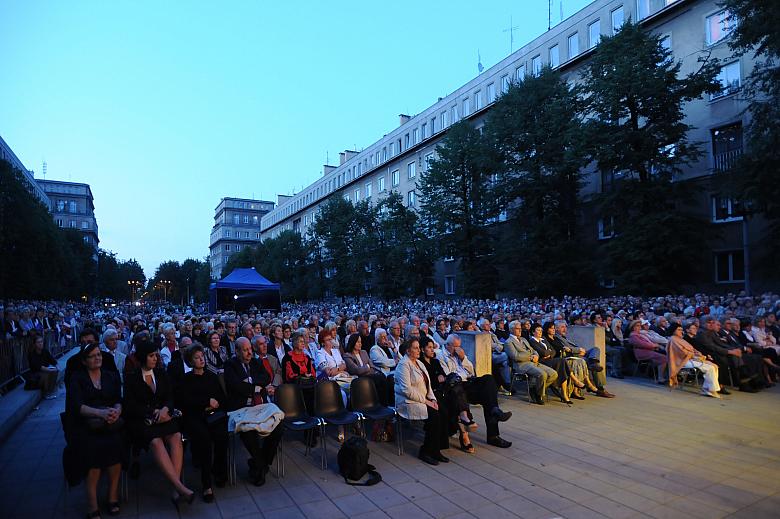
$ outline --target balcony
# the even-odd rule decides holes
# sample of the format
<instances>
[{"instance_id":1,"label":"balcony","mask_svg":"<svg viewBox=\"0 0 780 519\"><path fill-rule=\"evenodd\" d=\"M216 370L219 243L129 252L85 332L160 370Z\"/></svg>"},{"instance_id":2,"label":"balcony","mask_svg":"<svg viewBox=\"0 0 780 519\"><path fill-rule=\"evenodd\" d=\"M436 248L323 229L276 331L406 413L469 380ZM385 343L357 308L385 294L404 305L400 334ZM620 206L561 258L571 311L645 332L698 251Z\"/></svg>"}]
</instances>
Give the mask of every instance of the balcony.
<instances>
[{"instance_id":1,"label":"balcony","mask_svg":"<svg viewBox=\"0 0 780 519\"><path fill-rule=\"evenodd\" d=\"M739 148L716 154L713 155L713 167L715 172L722 173L727 171L734 167L742 153L742 149Z\"/></svg>"}]
</instances>

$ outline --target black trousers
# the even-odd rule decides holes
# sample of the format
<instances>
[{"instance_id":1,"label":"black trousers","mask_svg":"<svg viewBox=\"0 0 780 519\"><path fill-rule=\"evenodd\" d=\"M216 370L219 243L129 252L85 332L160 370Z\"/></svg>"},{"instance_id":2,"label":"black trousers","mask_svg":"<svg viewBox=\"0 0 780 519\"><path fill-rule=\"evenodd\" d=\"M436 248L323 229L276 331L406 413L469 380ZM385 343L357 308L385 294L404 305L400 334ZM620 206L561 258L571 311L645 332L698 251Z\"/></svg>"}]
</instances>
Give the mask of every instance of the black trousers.
<instances>
[{"instance_id":1,"label":"black trousers","mask_svg":"<svg viewBox=\"0 0 780 519\"><path fill-rule=\"evenodd\" d=\"M282 438L283 426L278 426L267 436L261 437L259 433L253 431L249 432L240 432L239 435L242 442L249 453L251 458L250 465L254 465L255 470L261 470L273 463L277 450L278 445Z\"/></svg>"},{"instance_id":2,"label":"black trousers","mask_svg":"<svg viewBox=\"0 0 780 519\"><path fill-rule=\"evenodd\" d=\"M447 449L449 446L449 440L446 411L440 407L437 411L429 406L427 407L428 417L424 423L425 437L423 443L420 449L421 453L433 456L440 454L440 449Z\"/></svg>"},{"instance_id":3,"label":"black trousers","mask_svg":"<svg viewBox=\"0 0 780 519\"><path fill-rule=\"evenodd\" d=\"M374 382L380 402L384 406L389 406L388 394L388 390L387 386L388 382L387 378L384 374L380 373L375 373L368 375ZM392 384L394 382L394 378L390 380L391 384L390 387L394 398L394 387Z\"/></svg>"},{"instance_id":4,"label":"black trousers","mask_svg":"<svg viewBox=\"0 0 780 519\"><path fill-rule=\"evenodd\" d=\"M201 481L203 489L210 488L212 484L212 475L220 480L227 480L227 455L228 443L227 420L221 420L213 424L207 424L204 419L194 419L185 421L185 431L192 444L192 455L199 460L201 469Z\"/></svg>"},{"instance_id":5,"label":"black trousers","mask_svg":"<svg viewBox=\"0 0 780 519\"><path fill-rule=\"evenodd\" d=\"M466 396L469 402L473 404L479 404L482 406L487 429L486 433L488 438L494 437L499 435L498 421L493 417L493 410L498 408L497 395L497 388L495 380L491 375L485 375L470 379L464 383Z\"/></svg>"}]
</instances>

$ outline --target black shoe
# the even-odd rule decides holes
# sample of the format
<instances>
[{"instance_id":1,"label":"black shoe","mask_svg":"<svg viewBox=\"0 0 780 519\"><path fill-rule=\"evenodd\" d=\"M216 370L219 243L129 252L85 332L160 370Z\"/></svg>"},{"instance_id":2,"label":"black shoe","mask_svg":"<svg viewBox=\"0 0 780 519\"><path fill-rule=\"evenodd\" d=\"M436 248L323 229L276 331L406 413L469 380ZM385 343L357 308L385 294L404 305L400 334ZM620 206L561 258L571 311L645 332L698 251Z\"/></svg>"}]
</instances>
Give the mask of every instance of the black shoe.
<instances>
[{"instance_id":1,"label":"black shoe","mask_svg":"<svg viewBox=\"0 0 780 519\"><path fill-rule=\"evenodd\" d=\"M428 464L433 465L435 466L439 464L439 461L433 457L429 455L422 452L421 451L418 455L418 459Z\"/></svg>"},{"instance_id":2,"label":"black shoe","mask_svg":"<svg viewBox=\"0 0 780 519\"><path fill-rule=\"evenodd\" d=\"M534 402L535 403L538 405L545 405L545 399L541 396L537 396Z\"/></svg>"},{"instance_id":3,"label":"black shoe","mask_svg":"<svg viewBox=\"0 0 780 519\"><path fill-rule=\"evenodd\" d=\"M572 393L571 398L573 398L579 400L585 400L585 397L583 396L581 396L575 393Z\"/></svg>"},{"instance_id":4,"label":"black shoe","mask_svg":"<svg viewBox=\"0 0 780 519\"><path fill-rule=\"evenodd\" d=\"M717 392L723 395L729 395L732 393L729 391L724 387L723 387Z\"/></svg>"},{"instance_id":5,"label":"black shoe","mask_svg":"<svg viewBox=\"0 0 780 519\"><path fill-rule=\"evenodd\" d=\"M487 444L501 448L507 448L511 447L512 443L503 439L499 436L494 436L487 439Z\"/></svg>"},{"instance_id":6,"label":"black shoe","mask_svg":"<svg viewBox=\"0 0 780 519\"><path fill-rule=\"evenodd\" d=\"M745 386L740 386L739 391L743 392L752 393L757 393L760 391L754 387L750 385L743 385Z\"/></svg>"},{"instance_id":7,"label":"black shoe","mask_svg":"<svg viewBox=\"0 0 780 519\"><path fill-rule=\"evenodd\" d=\"M267 468L263 468L265 469L260 469L256 471L256 473L252 479L253 484L258 487L263 486L266 482L266 476Z\"/></svg>"},{"instance_id":8,"label":"black shoe","mask_svg":"<svg viewBox=\"0 0 780 519\"><path fill-rule=\"evenodd\" d=\"M505 422L511 418L513 412L503 412L500 408L496 407L491 412L492 417L496 419L499 422Z\"/></svg>"},{"instance_id":9,"label":"black shoe","mask_svg":"<svg viewBox=\"0 0 780 519\"><path fill-rule=\"evenodd\" d=\"M449 463L450 459L445 456L439 452L431 457L435 458L434 459L441 463Z\"/></svg>"}]
</instances>

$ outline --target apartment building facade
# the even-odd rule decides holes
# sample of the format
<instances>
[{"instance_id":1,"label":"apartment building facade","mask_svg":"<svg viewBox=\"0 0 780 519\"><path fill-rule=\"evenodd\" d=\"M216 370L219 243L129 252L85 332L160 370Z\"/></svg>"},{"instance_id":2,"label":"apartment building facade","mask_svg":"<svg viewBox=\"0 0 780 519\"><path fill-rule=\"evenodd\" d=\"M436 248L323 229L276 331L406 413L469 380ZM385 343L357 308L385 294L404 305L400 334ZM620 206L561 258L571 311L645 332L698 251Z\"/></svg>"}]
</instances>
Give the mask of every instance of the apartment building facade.
<instances>
[{"instance_id":1,"label":"apartment building facade","mask_svg":"<svg viewBox=\"0 0 780 519\"><path fill-rule=\"evenodd\" d=\"M84 242L90 245L97 251L99 244L99 235L97 222L95 216L94 198L89 184L63 181L35 179L37 183L47 195L50 201L49 205L50 211L55 222L60 228L69 228L78 230L82 235Z\"/></svg>"},{"instance_id":2,"label":"apartment building facade","mask_svg":"<svg viewBox=\"0 0 780 519\"><path fill-rule=\"evenodd\" d=\"M0 160L4 160L8 162L16 169L21 171L25 182L25 186L30 193L37 198L48 208L50 208L50 202L48 197L44 191L35 180L33 172L28 170L6 142L0 136Z\"/></svg>"},{"instance_id":3,"label":"apartment building facade","mask_svg":"<svg viewBox=\"0 0 780 519\"><path fill-rule=\"evenodd\" d=\"M745 103L738 95L742 81L753 69L752 55L733 58L728 46L728 35L732 27L717 0L596 0L555 27L539 36L453 92L414 116L399 115L399 126L363 150L341 152L339 166L323 166L323 175L299 193L283 201L261 219L262 239L274 237L285 229L306 233L321 205L335 192L351 202L367 199L377 201L392 191L400 193L409 207L419 208L418 178L426 173L428 163L435 155L436 147L453 123L466 118L479 127L496 99L511 83L538 73L546 65L559 69L567 80L575 82L603 35L613 35L628 19L639 21L645 30L658 34L681 66L681 74L687 74L700 67L699 58L710 56L724 61L719 76L722 86L720 93L688 103L685 109L686 122L693 126L689 138L702 144L702 159L685 170L680 180L701 183L697 198L690 203L720 228L719 237L703 264L700 280L694 280L698 286L715 290L739 289L745 280L745 244L758 239L761 224L748 231L732 200L716 197L710 180L714 174L727 168L743 151L742 128L746 125ZM456 265L449 257L437 263L434 283L428 290L428 295L451 296L458 294ZM609 215L589 214L584 218L597 246L614 237ZM582 194L585 199L611 188L614 178L592 170L587 176ZM744 232L753 233L743 240Z\"/></svg>"},{"instance_id":4,"label":"apartment building facade","mask_svg":"<svg viewBox=\"0 0 780 519\"><path fill-rule=\"evenodd\" d=\"M210 266L212 279L220 279L222 268L226 265L231 255L241 251L243 247L258 244L261 240L261 218L272 210L276 204L271 201L226 197L221 199L215 210L214 223L210 234L209 249Z\"/></svg>"}]
</instances>

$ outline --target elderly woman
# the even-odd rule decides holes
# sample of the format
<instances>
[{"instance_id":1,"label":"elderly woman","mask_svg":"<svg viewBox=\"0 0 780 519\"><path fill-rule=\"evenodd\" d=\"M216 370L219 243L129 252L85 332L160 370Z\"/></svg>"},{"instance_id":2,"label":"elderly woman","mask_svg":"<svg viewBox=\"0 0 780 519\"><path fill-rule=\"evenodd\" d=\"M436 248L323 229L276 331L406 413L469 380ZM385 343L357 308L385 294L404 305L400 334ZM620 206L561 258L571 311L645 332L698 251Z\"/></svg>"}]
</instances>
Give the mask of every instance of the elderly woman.
<instances>
[{"instance_id":1,"label":"elderly woman","mask_svg":"<svg viewBox=\"0 0 780 519\"><path fill-rule=\"evenodd\" d=\"M162 365L166 367L173 360L174 356L178 357L180 355L178 343L176 336L176 328L174 324L166 322L160 328L163 338L159 354Z\"/></svg>"},{"instance_id":2,"label":"elderly woman","mask_svg":"<svg viewBox=\"0 0 780 519\"><path fill-rule=\"evenodd\" d=\"M193 369L182 377L178 392L182 406L183 426L192 443L192 451L198 460L201 473L202 493L203 500L208 503L213 503L212 474L218 487L224 486L227 479L227 456L228 438L226 413L221 409L226 401L226 397L218 378L214 373L208 370L203 347L198 343L186 350L184 359Z\"/></svg>"},{"instance_id":3,"label":"elderly woman","mask_svg":"<svg viewBox=\"0 0 780 519\"><path fill-rule=\"evenodd\" d=\"M629 339L629 343L633 348L637 361L643 361L647 360L651 361L658 371L659 384L666 384L667 380L662 379L665 375L668 362L668 358L665 349L650 340L646 335L642 333L642 324L640 320L635 320L630 323L629 328L630 334Z\"/></svg>"},{"instance_id":4,"label":"elderly woman","mask_svg":"<svg viewBox=\"0 0 780 519\"><path fill-rule=\"evenodd\" d=\"M396 367L395 382L395 396L396 410L400 416L409 420L425 420L425 438L418 454L419 459L428 464L437 465L441 462L445 463L450 460L441 453L441 449L448 447L449 443L447 427L447 418L444 414L439 412L439 405L433 390L431 381L425 366L420 360L421 351L418 339L413 338L408 340L401 346L405 354Z\"/></svg>"},{"instance_id":5,"label":"elderly woman","mask_svg":"<svg viewBox=\"0 0 780 519\"><path fill-rule=\"evenodd\" d=\"M373 363L366 352L362 348L362 340L360 334L352 334L347 341L346 351L343 357L346 364L347 372L351 375L358 377L365 376L372 378L376 387L381 402L383 406L389 405L387 388L386 387L386 378L383 372L378 369Z\"/></svg>"},{"instance_id":6,"label":"elderly woman","mask_svg":"<svg viewBox=\"0 0 780 519\"><path fill-rule=\"evenodd\" d=\"M28 377L28 383L34 388L40 388L45 398L50 399L56 398L56 388L59 371L58 370L56 361L48 350L44 346L44 337L39 335L34 338L33 346L28 355L28 363L30 370Z\"/></svg>"},{"instance_id":7,"label":"elderly woman","mask_svg":"<svg viewBox=\"0 0 780 519\"><path fill-rule=\"evenodd\" d=\"M173 389L166 373L160 364L157 348L150 342L141 342L136 345L135 355L140 365L140 369L126 377L124 399L128 428L135 443L140 446L149 448L157 464L174 489L172 501L177 509L183 500L191 504L195 493L181 482L181 475L183 460L183 450L179 425L173 405Z\"/></svg>"},{"instance_id":8,"label":"elderly woman","mask_svg":"<svg viewBox=\"0 0 780 519\"><path fill-rule=\"evenodd\" d=\"M386 330L378 327L375 331L375 343L370 350L370 358L374 365L379 369L387 376L391 374L395 368L398 358L398 351L394 350L389 340Z\"/></svg>"},{"instance_id":9,"label":"elderly woman","mask_svg":"<svg viewBox=\"0 0 780 519\"><path fill-rule=\"evenodd\" d=\"M224 363L229 359L225 347L221 345L221 337L219 333L215 331L211 331L206 334L205 348L203 352L207 370L216 375L224 373Z\"/></svg>"},{"instance_id":10,"label":"elderly woman","mask_svg":"<svg viewBox=\"0 0 780 519\"><path fill-rule=\"evenodd\" d=\"M608 314L605 319L605 353L611 364L612 368L612 375L622 380L623 360L625 350L623 343L622 320L618 317L614 317Z\"/></svg>"},{"instance_id":11,"label":"elderly woman","mask_svg":"<svg viewBox=\"0 0 780 519\"><path fill-rule=\"evenodd\" d=\"M718 366L697 350L685 339L683 327L677 323L673 323L669 328L670 337L668 346L669 366L669 385L673 387L677 384L677 375L682 368L695 368L703 372L704 380L701 390L702 395L715 398L721 398L718 392L721 388L718 382Z\"/></svg>"},{"instance_id":12,"label":"elderly woman","mask_svg":"<svg viewBox=\"0 0 780 519\"><path fill-rule=\"evenodd\" d=\"M566 325L565 321L559 321L556 323L549 321L543 324L543 332L548 344L550 344L556 352L556 357L564 359L568 367L569 375L569 380L572 385L572 392L570 396L578 400L585 400L581 390L586 388L595 394L598 390L591 380L587 362L586 359L579 355L584 354L584 349L575 347L562 338L566 331Z\"/></svg>"},{"instance_id":13,"label":"elderly woman","mask_svg":"<svg viewBox=\"0 0 780 519\"><path fill-rule=\"evenodd\" d=\"M124 449L121 430L122 420L121 387L118 374L112 371L102 370L102 360L103 354L96 343L89 343L83 346L79 355L85 369L76 371L72 375L67 386L66 400L67 422L66 432L68 443L74 447L76 462L87 472L85 485L89 510L88 518L100 517L97 501L97 487L102 470L106 472L109 478L108 497L109 515L116 515L120 513L119 484L121 465Z\"/></svg>"}]
</instances>

